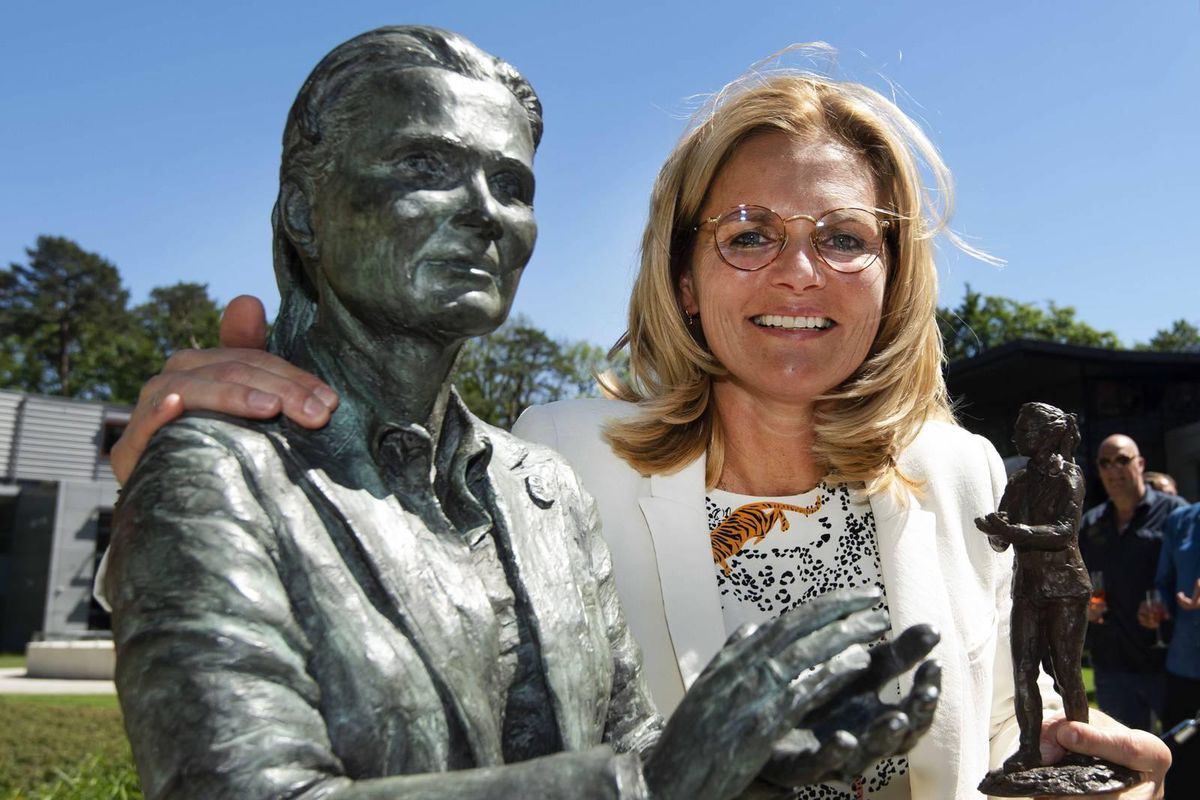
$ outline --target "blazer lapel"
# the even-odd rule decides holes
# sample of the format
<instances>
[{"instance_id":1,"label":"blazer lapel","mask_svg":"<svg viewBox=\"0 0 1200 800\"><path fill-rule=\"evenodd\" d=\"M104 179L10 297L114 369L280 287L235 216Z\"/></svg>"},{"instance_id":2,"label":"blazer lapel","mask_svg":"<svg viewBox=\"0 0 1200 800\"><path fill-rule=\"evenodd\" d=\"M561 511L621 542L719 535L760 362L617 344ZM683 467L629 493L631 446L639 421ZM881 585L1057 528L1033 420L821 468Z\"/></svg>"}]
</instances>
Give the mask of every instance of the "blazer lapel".
<instances>
[{"instance_id":1,"label":"blazer lapel","mask_svg":"<svg viewBox=\"0 0 1200 800\"><path fill-rule=\"evenodd\" d=\"M641 498L639 503L652 537L659 569L664 606L672 644L685 688L689 688L706 665L725 643L724 627L704 506L705 458L700 458L678 472L670 475L656 475L649 478L650 496Z\"/></svg>"},{"instance_id":2,"label":"blazer lapel","mask_svg":"<svg viewBox=\"0 0 1200 800\"><path fill-rule=\"evenodd\" d=\"M893 639L910 626L923 623L935 626L942 634L942 639L931 655L944 663L964 663L937 551L935 514L921 508L910 494L906 508L885 492L869 498L875 520L881 567L886 593ZM957 786L960 769L959 746L963 733L962 709L947 702L946 697L959 698L967 688L958 669L947 669L942 674L943 686L935 723L909 753L911 796L916 797L944 796L948 787ZM912 674L907 672L900 678L901 690L906 693L911 687Z\"/></svg>"}]
</instances>

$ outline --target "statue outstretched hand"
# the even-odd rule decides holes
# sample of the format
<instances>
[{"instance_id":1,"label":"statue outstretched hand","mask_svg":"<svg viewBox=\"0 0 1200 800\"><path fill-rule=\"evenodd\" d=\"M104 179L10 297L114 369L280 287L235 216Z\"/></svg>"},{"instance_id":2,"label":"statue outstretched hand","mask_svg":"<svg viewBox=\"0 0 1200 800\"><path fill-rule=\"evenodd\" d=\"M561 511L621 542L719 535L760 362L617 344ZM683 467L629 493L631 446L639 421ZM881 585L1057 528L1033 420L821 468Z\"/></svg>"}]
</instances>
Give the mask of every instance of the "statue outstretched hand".
<instances>
[{"instance_id":1,"label":"statue outstretched hand","mask_svg":"<svg viewBox=\"0 0 1200 800\"><path fill-rule=\"evenodd\" d=\"M840 692L834 700L810 712L803 720L800 727L788 733L775 747L760 777L779 786L792 787L836 780L849 783L876 761L909 751L932 722L940 691L941 669L935 660L921 661L939 641L939 634L930 626L918 625L906 630L893 641L880 644L870 651L870 667ZM908 696L896 704L886 703L879 698L878 689L919 663Z\"/></svg>"},{"instance_id":2,"label":"statue outstretched hand","mask_svg":"<svg viewBox=\"0 0 1200 800\"><path fill-rule=\"evenodd\" d=\"M834 753L846 765L878 749L887 750L914 741L924 727L898 733L897 726L908 727L907 712L866 699L904 663L917 661L924 653L912 656L928 639L925 635L901 636L886 655L872 656L864 646L889 628L886 613L869 610L881 596L874 588L831 593L755 628L744 628L735 633L695 682L672 717L643 769L652 796L658 800L725 798L738 796L771 761L773 766L764 777L792 785L786 771L805 778L818 773L804 758ZM794 729L812 717L822 725L821 732L803 731L797 735L817 747L796 747ZM923 701L912 700L913 716L924 718L918 708L936 702L936 676L932 698L926 690L914 691ZM922 684L928 688L931 679L927 673Z\"/></svg>"}]
</instances>

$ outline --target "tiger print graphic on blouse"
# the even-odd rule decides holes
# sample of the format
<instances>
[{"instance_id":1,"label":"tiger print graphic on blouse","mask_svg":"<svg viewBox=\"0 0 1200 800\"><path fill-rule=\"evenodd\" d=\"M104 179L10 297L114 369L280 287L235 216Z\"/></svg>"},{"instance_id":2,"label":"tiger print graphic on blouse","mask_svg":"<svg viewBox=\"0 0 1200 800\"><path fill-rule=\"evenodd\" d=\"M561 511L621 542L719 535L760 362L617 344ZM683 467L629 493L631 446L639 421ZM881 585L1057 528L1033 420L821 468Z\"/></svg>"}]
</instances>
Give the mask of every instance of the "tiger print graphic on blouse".
<instances>
[{"instance_id":1,"label":"tiger print graphic on blouse","mask_svg":"<svg viewBox=\"0 0 1200 800\"><path fill-rule=\"evenodd\" d=\"M757 544L779 523L781 532L789 530L790 524L783 512L790 511L809 516L820 510L825 497L819 496L816 503L810 506L801 506L769 501L755 502L738 507L719 525L710 532L711 544L714 562L729 576L731 570L726 561L738 554L747 543Z\"/></svg>"}]
</instances>

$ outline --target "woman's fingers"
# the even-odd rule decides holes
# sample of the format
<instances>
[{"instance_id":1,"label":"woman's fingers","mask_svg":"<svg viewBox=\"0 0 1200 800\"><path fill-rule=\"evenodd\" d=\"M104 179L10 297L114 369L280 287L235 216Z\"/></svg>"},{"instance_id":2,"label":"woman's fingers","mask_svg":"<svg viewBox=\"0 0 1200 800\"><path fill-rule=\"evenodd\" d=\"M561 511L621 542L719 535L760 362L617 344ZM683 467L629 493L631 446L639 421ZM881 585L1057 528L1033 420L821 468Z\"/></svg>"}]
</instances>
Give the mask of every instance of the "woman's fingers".
<instances>
[{"instance_id":1,"label":"woman's fingers","mask_svg":"<svg viewBox=\"0 0 1200 800\"><path fill-rule=\"evenodd\" d=\"M223 314L220 325L220 345L224 347L262 349L266 348L267 326L264 307L258 298L248 295L241 295L230 301Z\"/></svg>"},{"instance_id":2,"label":"woman's fingers","mask_svg":"<svg viewBox=\"0 0 1200 800\"><path fill-rule=\"evenodd\" d=\"M160 377L165 382L143 388L143 396L149 388L156 394L178 393L183 399L186 410L213 411L246 418L265 418L281 412L298 423L314 429L328 422L329 413L337 406L337 395L329 386L313 375L270 353L252 349L221 348L212 350L186 350L177 352L169 359ZM281 405L271 410L260 394L270 395L279 399Z\"/></svg>"},{"instance_id":3,"label":"woman's fingers","mask_svg":"<svg viewBox=\"0 0 1200 800\"><path fill-rule=\"evenodd\" d=\"M178 394L168 393L163 396L155 395L153 400L147 401L140 400L131 415L129 423L110 452L110 463L115 479L123 485L128 478L154 432L183 412L184 406L182 399Z\"/></svg>"},{"instance_id":4,"label":"woman's fingers","mask_svg":"<svg viewBox=\"0 0 1200 800\"><path fill-rule=\"evenodd\" d=\"M1098 715L1097 725L1062 720L1051 724L1057 744L1069 751L1098 757L1141 773L1146 776L1146 781L1129 789L1122 797L1161 798L1161 787L1165 774L1171 763L1171 752L1158 737L1145 731L1130 729Z\"/></svg>"},{"instance_id":5,"label":"woman's fingers","mask_svg":"<svg viewBox=\"0 0 1200 800\"><path fill-rule=\"evenodd\" d=\"M263 419L282 413L300 425L314 429L326 424L338 401L336 393L318 378L263 350L226 348L210 350L181 350L170 357L161 373L150 379L143 387L127 428L112 450L111 462L115 478L124 484L153 434L185 410L218 412L242 418Z\"/></svg>"}]
</instances>

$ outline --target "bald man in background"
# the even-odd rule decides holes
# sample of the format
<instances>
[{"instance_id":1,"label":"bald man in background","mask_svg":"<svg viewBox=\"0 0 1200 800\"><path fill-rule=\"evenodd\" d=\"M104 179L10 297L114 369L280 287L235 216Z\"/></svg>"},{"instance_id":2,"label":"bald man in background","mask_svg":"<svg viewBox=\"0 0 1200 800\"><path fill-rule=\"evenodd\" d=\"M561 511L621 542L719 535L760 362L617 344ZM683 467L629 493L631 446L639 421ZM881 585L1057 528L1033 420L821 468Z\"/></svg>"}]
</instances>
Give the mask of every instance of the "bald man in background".
<instances>
[{"instance_id":1,"label":"bald man in background","mask_svg":"<svg viewBox=\"0 0 1200 800\"><path fill-rule=\"evenodd\" d=\"M1162 544L1162 528L1171 512L1186 505L1183 500L1147 487L1144 480L1145 463L1134 440L1124 434L1113 434L1100 443L1096 464L1109 500L1089 510L1083 517L1080 535L1080 548L1089 573L1102 572L1105 602L1089 608L1088 644L1094 669L1097 702L1103 711L1129 726L1152 731L1155 718L1162 720L1165 690L1164 650L1154 648L1154 633L1138 623L1138 607L1153 587Z\"/></svg>"}]
</instances>

